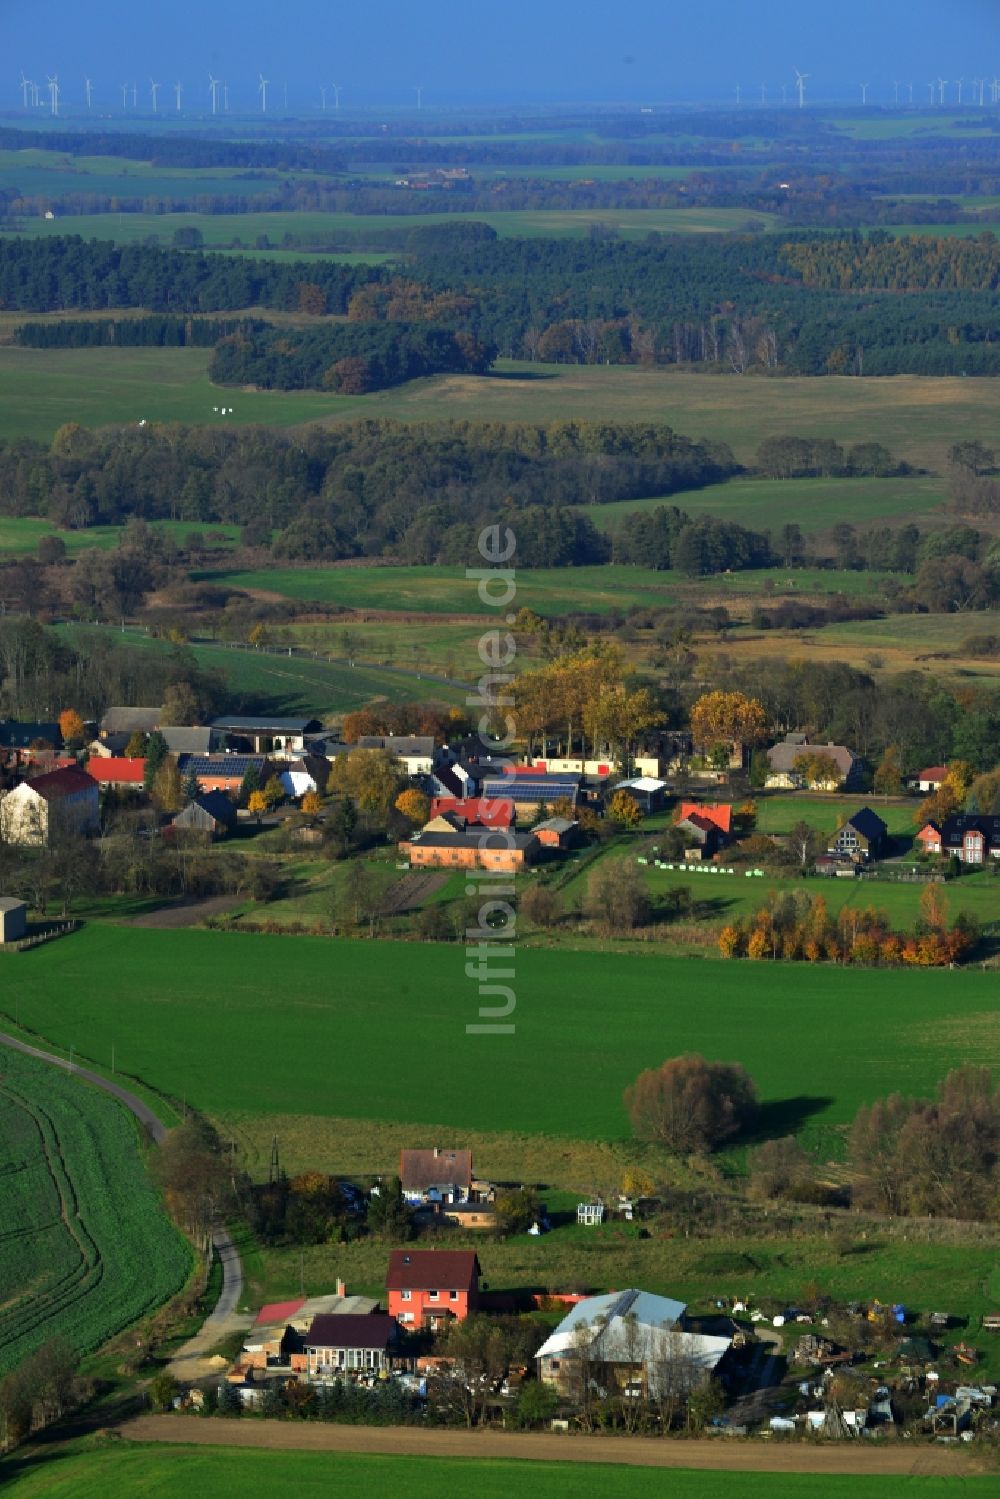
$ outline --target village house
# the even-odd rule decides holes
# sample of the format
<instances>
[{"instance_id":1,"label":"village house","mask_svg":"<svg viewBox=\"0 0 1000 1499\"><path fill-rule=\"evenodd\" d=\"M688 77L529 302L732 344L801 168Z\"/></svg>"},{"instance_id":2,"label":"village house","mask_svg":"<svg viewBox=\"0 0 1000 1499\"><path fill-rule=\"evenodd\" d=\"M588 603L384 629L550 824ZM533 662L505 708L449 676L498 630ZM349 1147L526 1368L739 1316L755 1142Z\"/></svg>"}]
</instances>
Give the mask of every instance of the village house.
<instances>
[{"instance_id":1,"label":"village house","mask_svg":"<svg viewBox=\"0 0 1000 1499\"><path fill-rule=\"evenodd\" d=\"M726 841L717 823L701 809L688 812L673 824L690 838L693 846L685 850L685 859L694 862L710 860L717 854Z\"/></svg>"},{"instance_id":2,"label":"village house","mask_svg":"<svg viewBox=\"0 0 1000 1499\"><path fill-rule=\"evenodd\" d=\"M490 799L483 797L466 797L446 795L437 795L432 798L430 810L431 821L444 813L462 819L465 824L478 824L489 827L509 828L514 819L514 806L511 798Z\"/></svg>"},{"instance_id":3,"label":"village house","mask_svg":"<svg viewBox=\"0 0 1000 1499\"><path fill-rule=\"evenodd\" d=\"M62 747L62 737L57 723L6 721L0 722L0 764L9 767L28 766L35 757L39 748L43 747L53 752Z\"/></svg>"},{"instance_id":4,"label":"village house","mask_svg":"<svg viewBox=\"0 0 1000 1499\"><path fill-rule=\"evenodd\" d=\"M938 835L938 844L935 848L922 840L920 845L930 852L958 858L962 863L970 865L981 865L1000 858L1000 816L974 813L961 813L945 819Z\"/></svg>"},{"instance_id":5,"label":"village house","mask_svg":"<svg viewBox=\"0 0 1000 1499\"><path fill-rule=\"evenodd\" d=\"M396 1318L403 1327L413 1329L425 1326L437 1331L452 1320L464 1320L478 1305L481 1270L475 1251L398 1249L391 1253L386 1279L389 1315Z\"/></svg>"},{"instance_id":6,"label":"village house","mask_svg":"<svg viewBox=\"0 0 1000 1499\"><path fill-rule=\"evenodd\" d=\"M838 828L828 848L829 853L851 859L856 863L865 863L882 857L888 849L888 830L884 821L868 807L863 807Z\"/></svg>"},{"instance_id":7,"label":"village house","mask_svg":"<svg viewBox=\"0 0 1000 1499\"><path fill-rule=\"evenodd\" d=\"M366 1314L329 1314L316 1316L304 1338L305 1372L310 1380L334 1379L349 1374L369 1373L377 1374L387 1366L398 1342L399 1324L394 1317L380 1312Z\"/></svg>"},{"instance_id":8,"label":"village house","mask_svg":"<svg viewBox=\"0 0 1000 1499\"><path fill-rule=\"evenodd\" d=\"M471 1150L434 1147L429 1149L402 1149L400 1156L400 1178L404 1199L413 1205L431 1205L445 1209L491 1203L495 1195L492 1184L475 1178Z\"/></svg>"},{"instance_id":9,"label":"village house","mask_svg":"<svg viewBox=\"0 0 1000 1499\"><path fill-rule=\"evenodd\" d=\"M765 778L765 786L769 788L825 790L850 789L861 769L861 762L847 746L832 743L812 744L806 735L799 733L788 733L784 740L767 751L768 771ZM810 777L795 765L806 757L812 757L818 773L823 759L830 762L828 771L824 774L815 773Z\"/></svg>"},{"instance_id":10,"label":"village house","mask_svg":"<svg viewBox=\"0 0 1000 1499\"><path fill-rule=\"evenodd\" d=\"M334 1315L355 1316L368 1315L378 1310L377 1300L357 1295L348 1295L343 1280L337 1280L337 1292L308 1298L302 1297L264 1305L257 1314L253 1326L245 1336L241 1352L232 1373L244 1373L250 1369L305 1373L307 1366L305 1347L306 1336L317 1317Z\"/></svg>"},{"instance_id":11,"label":"village house","mask_svg":"<svg viewBox=\"0 0 1000 1499\"><path fill-rule=\"evenodd\" d=\"M253 768L262 787L273 773L273 768L266 756L235 754L189 755L179 757L178 766L182 777L195 776L202 791L223 791L238 795L246 773Z\"/></svg>"},{"instance_id":12,"label":"village house","mask_svg":"<svg viewBox=\"0 0 1000 1499\"><path fill-rule=\"evenodd\" d=\"M676 811L675 822L679 823L692 815L696 815L716 826L724 842L729 840L732 830L732 806L728 803L682 801Z\"/></svg>"},{"instance_id":13,"label":"village house","mask_svg":"<svg viewBox=\"0 0 1000 1499\"><path fill-rule=\"evenodd\" d=\"M0 838L9 843L21 846L47 845L58 832L83 834L97 831L99 824L99 795L97 783L84 771L73 768L63 768L22 783L5 795L0 803Z\"/></svg>"},{"instance_id":14,"label":"village house","mask_svg":"<svg viewBox=\"0 0 1000 1499\"><path fill-rule=\"evenodd\" d=\"M213 731L226 746L237 751L245 749L256 755L263 755L283 759L296 759L304 752L306 738L322 729L321 721L314 718L263 717L232 715L213 718L207 727Z\"/></svg>"},{"instance_id":15,"label":"village house","mask_svg":"<svg viewBox=\"0 0 1000 1499\"><path fill-rule=\"evenodd\" d=\"M125 758L97 756L89 760L86 769L88 775L102 788L110 788L141 792L144 788L145 758Z\"/></svg>"},{"instance_id":16,"label":"village house","mask_svg":"<svg viewBox=\"0 0 1000 1499\"><path fill-rule=\"evenodd\" d=\"M516 873L536 861L540 851L540 843L533 833L517 833L474 825L460 830L419 830L410 840L399 844L400 851L408 860L411 868L454 868L481 869L504 873Z\"/></svg>"},{"instance_id":17,"label":"village house","mask_svg":"<svg viewBox=\"0 0 1000 1499\"><path fill-rule=\"evenodd\" d=\"M291 762L279 772L278 778L287 796L294 800L298 800L310 792L325 791L329 775L329 761L310 755L305 755Z\"/></svg>"},{"instance_id":18,"label":"village house","mask_svg":"<svg viewBox=\"0 0 1000 1499\"><path fill-rule=\"evenodd\" d=\"M925 768L906 778L906 784L909 789L924 794L936 793L940 788L947 774L947 766L939 765Z\"/></svg>"},{"instance_id":19,"label":"village house","mask_svg":"<svg viewBox=\"0 0 1000 1499\"><path fill-rule=\"evenodd\" d=\"M614 788L615 792L622 791L633 797L644 814L648 815L664 809L668 782L653 776L638 775L620 782Z\"/></svg>"},{"instance_id":20,"label":"village house","mask_svg":"<svg viewBox=\"0 0 1000 1499\"><path fill-rule=\"evenodd\" d=\"M131 736L123 733L115 733L103 737L99 736L90 741L86 747L86 751L89 759L100 758L119 758L124 756L124 752Z\"/></svg>"},{"instance_id":21,"label":"village house","mask_svg":"<svg viewBox=\"0 0 1000 1499\"><path fill-rule=\"evenodd\" d=\"M212 838L224 836L237 825L237 812L235 803L227 793L219 791L208 791L191 800L183 810L173 817L170 825L177 831L200 833Z\"/></svg>"},{"instance_id":22,"label":"village house","mask_svg":"<svg viewBox=\"0 0 1000 1499\"><path fill-rule=\"evenodd\" d=\"M531 769L552 774L574 773L585 777L601 780L609 778L621 768L609 759L589 759L581 757L548 757L531 761ZM636 776L660 777L661 761L658 755L637 755L630 763Z\"/></svg>"},{"instance_id":23,"label":"village house","mask_svg":"<svg viewBox=\"0 0 1000 1499\"><path fill-rule=\"evenodd\" d=\"M393 755L402 765L411 778L429 774L433 769L436 756L434 736L371 735L358 738L358 748L385 751Z\"/></svg>"},{"instance_id":24,"label":"village house","mask_svg":"<svg viewBox=\"0 0 1000 1499\"><path fill-rule=\"evenodd\" d=\"M558 816L554 816L532 826L531 831L543 849L554 851L563 851L574 846L580 839L580 825L578 820Z\"/></svg>"},{"instance_id":25,"label":"village house","mask_svg":"<svg viewBox=\"0 0 1000 1499\"><path fill-rule=\"evenodd\" d=\"M218 749L221 737L216 731L208 727L161 726L158 731L163 737L169 752L176 756L187 754L207 755Z\"/></svg>"},{"instance_id":26,"label":"village house","mask_svg":"<svg viewBox=\"0 0 1000 1499\"><path fill-rule=\"evenodd\" d=\"M582 776L568 773L557 775L542 774L528 767L517 767L513 776L487 777L482 784L482 795L491 799L513 801L516 821L530 821L540 806L553 811L558 804L567 804L574 809L581 798Z\"/></svg>"},{"instance_id":27,"label":"village house","mask_svg":"<svg viewBox=\"0 0 1000 1499\"><path fill-rule=\"evenodd\" d=\"M581 1379L594 1379L630 1396L642 1395L654 1399L661 1393L693 1389L707 1381L731 1347L731 1338L694 1333L685 1329L685 1303L633 1289L585 1298L576 1304L536 1353L538 1379L570 1398L578 1392Z\"/></svg>"},{"instance_id":28,"label":"village house","mask_svg":"<svg viewBox=\"0 0 1000 1499\"><path fill-rule=\"evenodd\" d=\"M130 737L134 733L150 734L159 727L163 714L163 707L139 707L115 706L107 709L100 722L100 737L105 738L120 734Z\"/></svg>"}]
</instances>

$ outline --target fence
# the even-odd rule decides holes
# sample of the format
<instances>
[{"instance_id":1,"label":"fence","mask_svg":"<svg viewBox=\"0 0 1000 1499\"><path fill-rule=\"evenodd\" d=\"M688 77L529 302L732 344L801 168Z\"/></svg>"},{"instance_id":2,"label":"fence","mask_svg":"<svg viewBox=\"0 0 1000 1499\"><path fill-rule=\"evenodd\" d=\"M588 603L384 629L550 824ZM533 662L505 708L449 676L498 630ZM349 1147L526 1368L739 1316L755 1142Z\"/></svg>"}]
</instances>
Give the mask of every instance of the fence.
<instances>
[{"instance_id":1,"label":"fence","mask_svg":"<svg viewBox=\"0 0 1000 1499\"><path fill-rule=\"evenodd\" d=\"M75 919L71 919L47 926L45 930L32 933L24 938L0 945L0 952L19 952L28 950L64 935L72 933L79 929L81 922Z\"/></svg>"}]
</instances>

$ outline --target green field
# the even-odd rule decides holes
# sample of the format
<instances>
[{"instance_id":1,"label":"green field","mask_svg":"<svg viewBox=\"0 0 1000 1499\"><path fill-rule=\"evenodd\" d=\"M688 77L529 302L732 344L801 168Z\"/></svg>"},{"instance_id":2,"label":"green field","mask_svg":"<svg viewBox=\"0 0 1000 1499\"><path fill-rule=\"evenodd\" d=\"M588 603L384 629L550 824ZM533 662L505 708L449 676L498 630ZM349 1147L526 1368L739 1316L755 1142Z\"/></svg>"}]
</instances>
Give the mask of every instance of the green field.
<instances>
[{"instance_id":1,"label":"green field","mask_svg":"<svg viewBox=\"0 0 1000 1499\"><path fill-rule=\"evenodd\" d=\"M728 441L740 462L751 464L763 438L788 434L833 438L842 442L879 441L916 467L943 470L950 445L968 437L993 442L997 383L989 379L955 379L903 376L883 379L730 377L611 366L544 366L499 360L493 377L448 376L416 381L403 387L365 396L334 396L319 392L266 392L214 387L206 376L210 350L141 348L34 350L0 346L0 437L26 435L48 440L63 421L78 421L88 426L146 420L198 423L262 423L277 426L371 416L417 421L466 420L541 422L572 420L663 421L686 435ZM923 480L912 481L922 510L927 508ZM221 417L212 408L223 404L235 407L234 417ZM889 492L873 485L881 506Z\"/></svg>"},{"instance_id":2,"label":"green field","mask_svg":"<svg viewBox=\"0 0 1000 1499\"><path fill-rule=\"evenodd\" d=\"M440 1494L477 1495L479 1499L506 1499L517 1488L529 1490L536 1499L578 1499L581 1494L599 1493L609 1499L713 1499L723 1490L729 1499L904 1499L948 1499L958 1482L971 1499L986 1499L995 1484L992 1478L882 1477L877 1478L653 1469L627 1466L557 1464L503 1460L449 1459L127 1444L116 1444L40 1462L37 1457L10 1465L11 1489L21 1499L102 1499L111 1490L151 1499L170 1499L185 1494L213 1495L213 1499L243 1499L247 1492L258 1489L277 1494L340 1496L405 1494L408 1499L439 1499Z\"/></svg>"},{"instance_id":3,"label":"green field","mask_svg":"<svg viewBox=\"0 0 1000 1499\"><path fill-rule=\"evenodd\" d=\"M267 652L233 649L220 645L196 643L189 647L201 666L221 674L229 693L239 698L248 711L294 713L306 712L326 721L381 698L402 702L428 700L461 702L467 694L463 687L420 676L420 665L400 649L395 669L361 666L351 668L348 662L304 659ZM167 642L130 632L125 641L136 648L163 652L173 649ZM123 637L117 632L108 632L120 643Z\"/></svg>"},{"instance_id":4,"label":"green field","mask_svg":"<svg viewBox=\"0 0 1000 1499\"><path fill-rule=\"evenodd\" d=\"M190 1251L168 1221L145 1171L134 1121L121 1105L64 1072L5 1049L0 1060L0 1178L2 1182L3 1230L0 1239L0 1374L14 1366L27 1352L55 1335L63 1335L79 1352L91 1351L181 1287L190 1267ZM0 980L6 994L20 976L12 971L18 957L7 957Z\"/></svg>"},{"instance_id":5,"label":"green field","mask_svg":"<svg viewBox=\"0 0 1000 1499\"><path fill-rule=\"evenodd\" d=\"M96 526L77 531L58 530L49 520L33 517L0 517L0 554L21 555L33 553L42 537L56 535L71 553L91 549L110 549L117 546L125 530L124 526ZM172 521L154 521L149 523L150 529L168 535L180 546L191 533L200 533L207 548L234 548L239 542L240 526L222 524Z\"/></svg>"},{"instance_id":6,"label":"green field","mask_svg":"<svg viewBox=\"0 0 1000 1499\"><path fill-rule=\"evenodd\" d=\"M156 931L92 924L71 939L16 957L20 1021L58 1045L106 1064L114 1043L120 1071L214 1113L311 1113L489 1129L502 1119L509 1130L589 1138L618 1138L627 1131L620 1095L639 1070L688 1049L743 1062L757 1079L773 1127L844 1123L860 1104L895 1089L928 1091L958 1061L1000 1064L994 976L974 971L872 971L683 959L524 948L516 956L516 1035L467 1035L480 1003L474 981L465 977L463 948L444 945ZM386 1066L389 1056L419 1058L431 1047L434 1057L433 1087L423 1066Z\"/></svg>"},{"instance_id":7,"label":"green field","mask_svg":"<svg viewBox=\"0 0 1000 1499\"><path fill-rule=\"evenodd\" d=\"M386 231L406 232L425 225L468 221L488 223L501 237L585 237L593 223L615 230L624 238L641 239L651 232L674 233L732 232L742 230L750 220L770 228L780 225L776 215L737 208L646 209L642 208L594 208L572 209L532 209L489 212L366 214L285 211L214 215L188 212L165 214L133 213L66 215L53 220L26 218L19 222L19 232L32 237L72 234L122 243L139 243L154 235L167 245L178 227L198 227L202 232L206 246L230 245L236 238L251 246L262 234L279 243L287 232L306 241L335 242L347 249L353 240L359 247L374 234L383 245Z\"/></svg>"},{"instance_id":8,"label":"green field","mask_svg":"<svg viewBox=\"0 0 1000 1499\"><path fill-rule=\"evenodd\" d=\"M927 476L888 479L807 479L791 480L739 479L672 496L622 501L583 507L583 513L603 530L614 531L626 514L653 510L662 505L673 504L694 515L705 513L754 528L776 530L786 523L797 523L805 534L819 533L842 521L864 527L879 520L918 519L938 509L946 498L943 481Z\"/></svg>"},{"instance_id":9,"label":"green field","mask_svg":"<svg viewBox=\"0 0 1000 1499\"><path fill-rule=\"evenodd\" d=\"M479 599L476 581L467 579L464 569L453 566L305 568L267 569L254 572L221 571L194 573L195 578L215 580L243 590L265 590L297 600L359 608L477 616L495 625L499 611L486 608ZM517 594L509 609L528 607L552 616L584 609L596 613L637 604L670 604L674 590L675 574L640 568L607 566L525 570L516 574Z\"/></svg>"}]
</instances>

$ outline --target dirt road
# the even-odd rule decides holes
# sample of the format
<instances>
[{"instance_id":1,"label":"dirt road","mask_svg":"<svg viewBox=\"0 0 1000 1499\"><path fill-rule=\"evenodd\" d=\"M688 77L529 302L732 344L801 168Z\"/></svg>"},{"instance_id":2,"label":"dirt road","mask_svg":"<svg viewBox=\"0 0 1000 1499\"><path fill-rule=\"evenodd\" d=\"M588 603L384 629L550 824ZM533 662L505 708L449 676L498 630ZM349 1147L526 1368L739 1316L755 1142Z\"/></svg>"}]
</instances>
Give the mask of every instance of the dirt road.
<instances>
[{"instance_id":1,"label":"dirt road","mask_svg":"<svg viewBox=\"0 0 1000 1499\"><path fill-rule=\"evenodd\" d=\"M137 1417L118 1428L122 1436L137 1441L292 1450L448 1457L495 1458L588 1463L607 1463L682 1469L792 1473L971 1477L987 1471L963 1450L904 1443L830 1445L755 1442L726 1439L662 1440L638 1438L404 1428L383 1428L257 1420L225 1421L186 1416L150 1415Z\"/></svg>"}]
</instances>

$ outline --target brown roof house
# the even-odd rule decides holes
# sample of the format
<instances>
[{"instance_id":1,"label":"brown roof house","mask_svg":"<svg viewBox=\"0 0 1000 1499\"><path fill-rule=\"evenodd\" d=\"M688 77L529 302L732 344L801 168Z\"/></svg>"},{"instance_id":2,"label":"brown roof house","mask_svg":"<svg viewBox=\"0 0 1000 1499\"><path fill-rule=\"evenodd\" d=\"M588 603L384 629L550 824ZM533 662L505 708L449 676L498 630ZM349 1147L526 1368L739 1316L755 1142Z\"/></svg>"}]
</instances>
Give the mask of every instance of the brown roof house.
<instances>
[{"instance_id":1,"label":"brown roof house","mask_svg":"<svg viewBox=\"0 0 1000 1499\"><path fill-rule=\"evenodd\" d=\"M473 1251L400 1249L391 1253L386 1279L389 1313L406 1328L428 1326L433 1330L444 1326L453 1320L462 1320L477 1309L481 1271L477 1255Z\"/></svg>"},{"instance_id":2,"label":"brown roof house","mask_svg":"<svg viewBox=\"0 0 1000 1499\"><path fill-rule=\"evenodd\" d=\"M0 840L20 846L46 846L60 832L86 834L99 828L99 789L93 778L80 769L66 768L50 772L21 783L0 800Z\"/></svg>"},{"instance_id":3,"label":"brown roof house","mask_svg":"<svg viewBox=\"0 0 1000 1499\"><path fill-rule=\"evenodd\" d=\"M836 790L841 787L849 789L856 780L862 764L848 747L831 743L812 744L804 734L790 732L784 740L767 751L768 771L765 780L766 787L788 789Z\"/></svg>"},{"instance_id":4,"label":"brown roof house","mask_svg":"<svg viewBox=\"0 0 1000 1499\"><path fill-rule=\"evenodd\" d=\"M307 1376L312 1380L334 1379L352 1373L377 1373L387 1366L397 1344L399 1325L395 1318L384 1313L375 1312L367 1314L336 1314L316 1316L304 1338Z\"/></svg>"},{"instance_id":5,"label":"brown roof house","mask_svg":"<svg viewBox=\"0 0 1000 1499\"><path fill-rule=\"evenodd\" d=\"M430 1201L451 1202L468 1200L473 1182L472 1151L467 1149L443 1149L435 1147L431 1149L402 1149L400 1155L400 1177L404 1199L412 1203Z\"/></svg>"}]
</instances>

